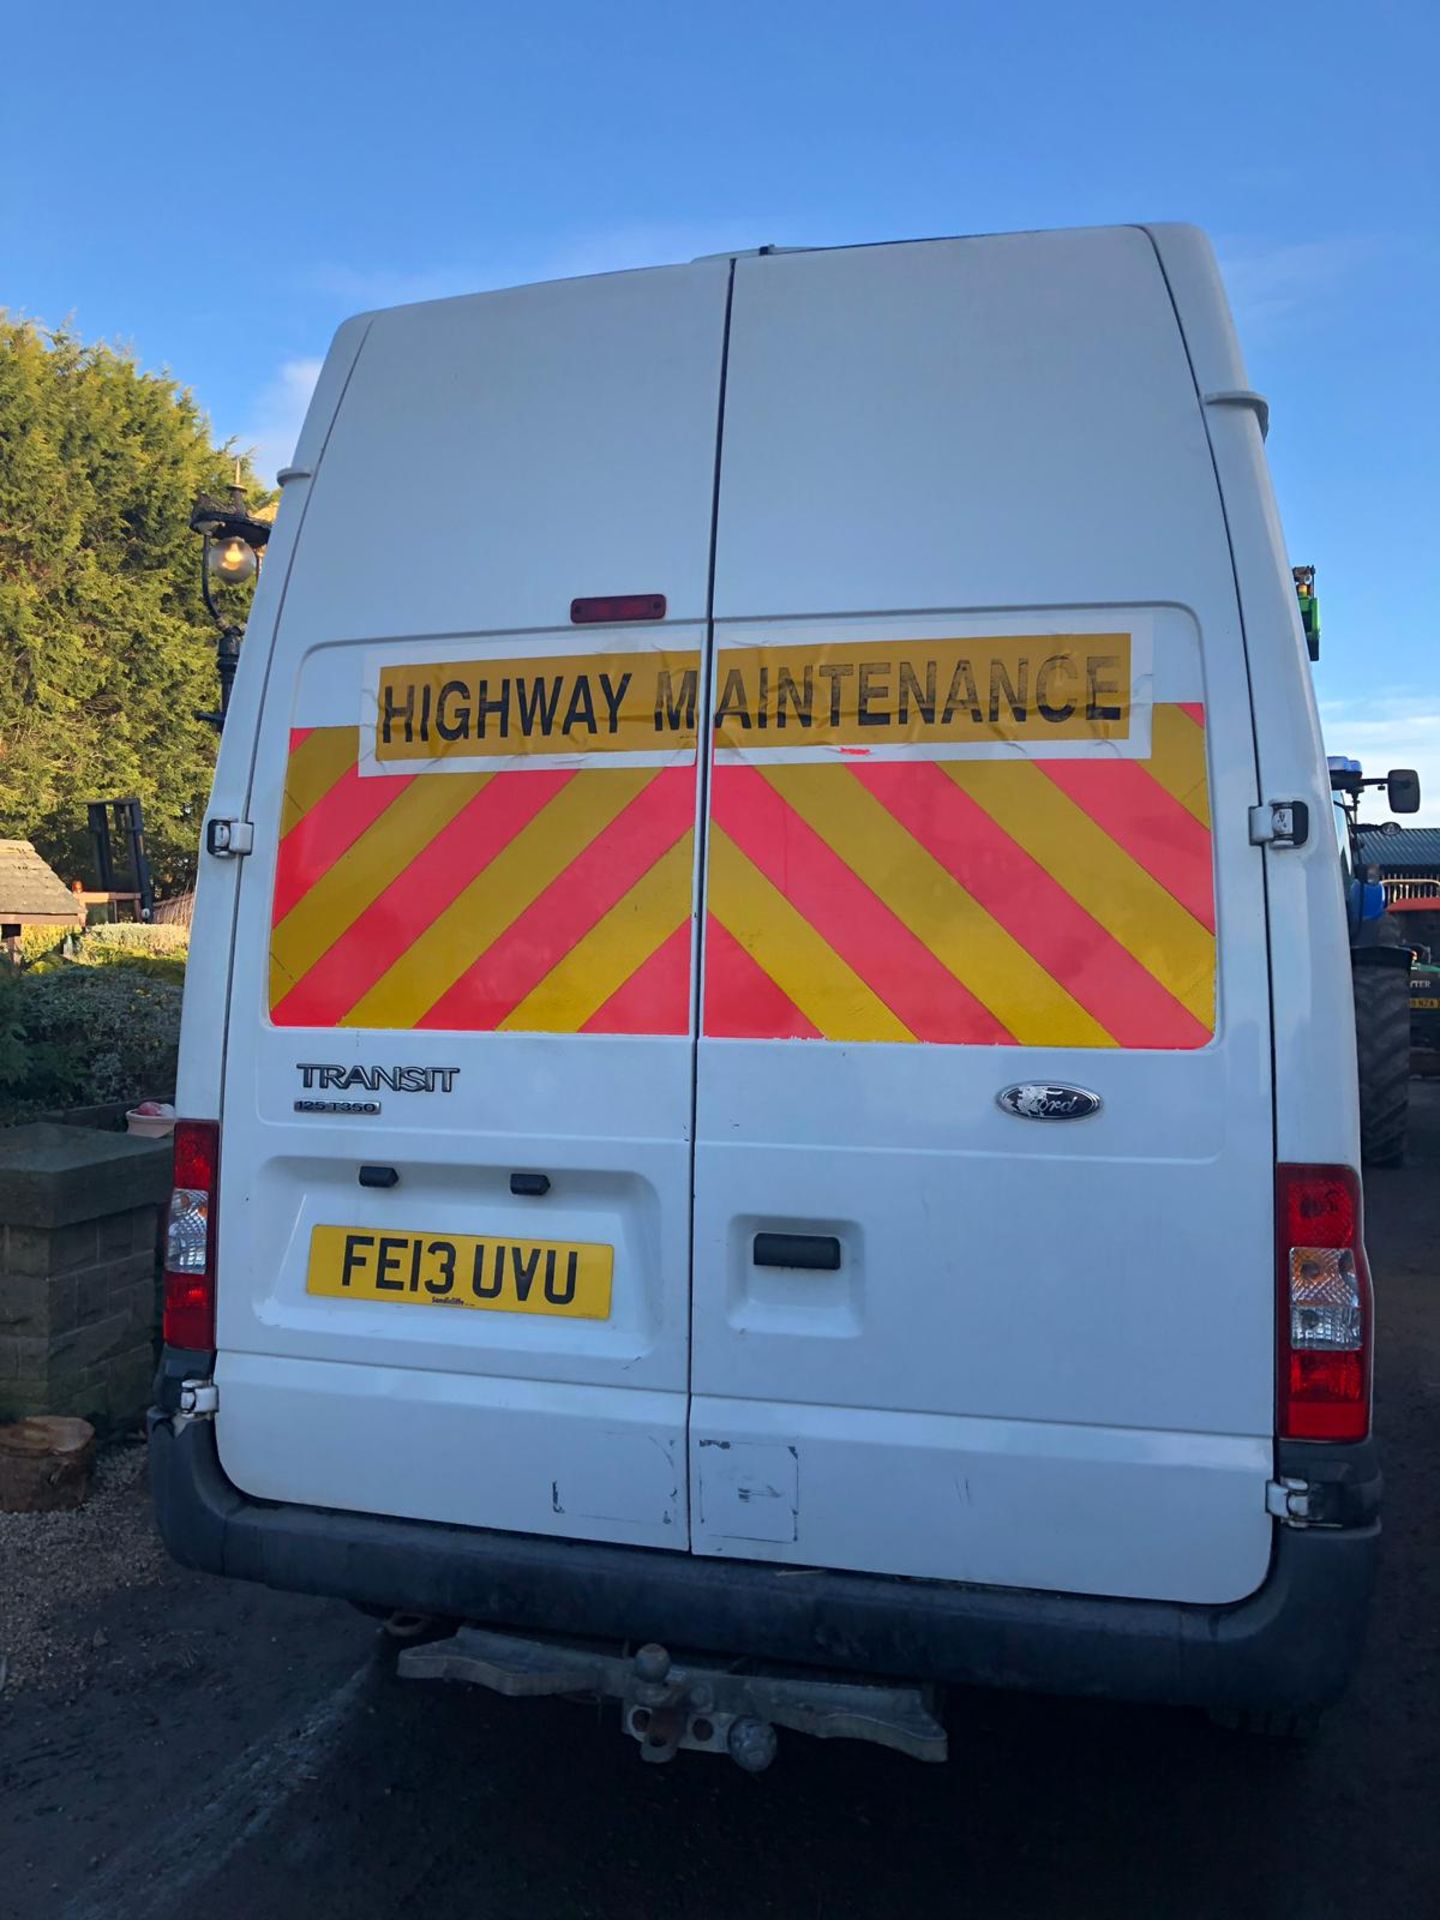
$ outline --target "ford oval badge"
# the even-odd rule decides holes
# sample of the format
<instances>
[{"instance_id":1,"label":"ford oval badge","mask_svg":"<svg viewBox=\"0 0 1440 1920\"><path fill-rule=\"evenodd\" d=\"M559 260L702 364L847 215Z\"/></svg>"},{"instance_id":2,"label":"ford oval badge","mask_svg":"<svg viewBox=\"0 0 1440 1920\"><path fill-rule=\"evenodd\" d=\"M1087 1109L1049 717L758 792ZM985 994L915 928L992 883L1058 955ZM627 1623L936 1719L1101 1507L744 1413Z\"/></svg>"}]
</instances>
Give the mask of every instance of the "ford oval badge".
<instances>
[{"instance_id":1,"label":"ford oval badge","mask_svg":"<svg viewBox=\"0 0 1440 1920\"><path fill-rule=\"evenodd\" d=\"M1046 1121L1084 1119L1100 1110L1102 1103L1100 1096L1085 1089L1068 1085L1044 1083L1024 1083L1006 1087L997 1096L997 1104L1005 1111L1018 1117Z\"/></svg>"}]
</instances>

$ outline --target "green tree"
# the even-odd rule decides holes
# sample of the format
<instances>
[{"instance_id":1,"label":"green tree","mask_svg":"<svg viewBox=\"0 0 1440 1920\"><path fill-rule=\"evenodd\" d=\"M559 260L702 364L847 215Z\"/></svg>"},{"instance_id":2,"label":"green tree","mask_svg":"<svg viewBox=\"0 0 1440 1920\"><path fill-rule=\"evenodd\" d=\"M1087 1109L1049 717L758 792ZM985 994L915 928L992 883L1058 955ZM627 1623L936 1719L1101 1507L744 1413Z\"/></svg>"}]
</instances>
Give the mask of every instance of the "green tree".
<instances>
[{"instance_id":1,"label":"green tree","mask_svg":"<svg viewBox=\"0 0 1440 1920\"><path fill-rule=\"evenodd\" d=\"M191 395L108 346L85 346L66 331L49 332L0 312L0 837L29 837L66 881L93 872L85 802L137 794L143 802L150 859L159 890L178 891L193 879L198 831L214 765L215 735L194 713L215 706L214 630L203 608L198 581L199 543L188 527L189 510L200 491L222 491L235 477L234 455L215 443ZM253 487L253 475L242 464L241 483Z\"/></svg>"}]
</instances>

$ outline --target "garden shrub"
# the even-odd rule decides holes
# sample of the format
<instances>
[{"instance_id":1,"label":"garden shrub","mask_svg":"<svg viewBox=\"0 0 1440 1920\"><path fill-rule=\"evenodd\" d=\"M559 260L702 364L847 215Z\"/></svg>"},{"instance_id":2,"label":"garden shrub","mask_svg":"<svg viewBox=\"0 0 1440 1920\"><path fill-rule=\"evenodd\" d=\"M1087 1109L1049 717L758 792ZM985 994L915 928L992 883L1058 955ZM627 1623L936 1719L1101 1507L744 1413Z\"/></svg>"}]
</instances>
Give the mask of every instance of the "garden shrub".
<instances>
[{"instance_id":1,"label":"garden shrub","mask_svg":"<svg viewBox=\"0 0 1440 1920\"><path fill-rule=\"evenodd\" d=\"M13 1124L49 1109L117 1103L132 1105L147 1097L168 1097L174 1090L182 992L179 980L156 977L148 964L62 964L41 970L0 970L0 1123Z\"/></svg>"},{"instance_id":2,"label":"garden shrub","mask_svg":"<svg viewBox=\"0 0 1440 1920\"><path fill-rule=\"evenodd\" d=\"M74 940L76 929L59 926L24 926L19 937L20 963L22 967L31 965L53 954L57 954L63 949L67 939Z\"/></svg>"},{"instance_id":3,"label":"garden shrub","mask_svg":"<svg viewBox=\"0 0 1440 1920\"><path fill-rule=\"evenodd\" d=\"M22 949L22 964L30 972L45 973L56 971L72 963L90 967L120 964L170 981L183 982L189 939L189 929L172 924L102 923L62 942L58 937L61 930L35 929L54 936L45 943L34 942L33 952Z\"/></svg>"},{"instance_id":4,"label":"garden shrub","mask_svg":"<svg viewBox=\"0 0 1440 1920\"><path fill-rule=\"evenodd\" d=\"M119 956L159 956L184 958L188 951L189 928L167 923L122 922L96 925L86 930L80 941L79 960L103 963Z\"/></svg>"},{"instance_id":5,"label":"garden shrub","mask_svg":"<svg viewBox=\"0 0 1440 1920\"><path fill-rule=\"evenodd\" d=\"M88 930L79 940L71 957L79 965L92 967L117 965L183 985L189 940L189 929L169 924L120 923L100 925Z\"/></svg>"}]
</instances>

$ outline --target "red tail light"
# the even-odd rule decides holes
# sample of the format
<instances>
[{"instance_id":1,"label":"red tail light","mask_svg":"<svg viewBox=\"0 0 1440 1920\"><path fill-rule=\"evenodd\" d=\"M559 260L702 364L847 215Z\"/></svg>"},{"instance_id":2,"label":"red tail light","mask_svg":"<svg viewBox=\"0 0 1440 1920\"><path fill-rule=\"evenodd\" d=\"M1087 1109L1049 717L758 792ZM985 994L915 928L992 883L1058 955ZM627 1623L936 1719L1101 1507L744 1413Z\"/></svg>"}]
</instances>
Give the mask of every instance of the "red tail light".
<instances>
[{"instance_id":1,"label":"red tail light","mask_svg":"<svg viewBox=\"0 0 1440 1920\"><path fill-rule=\"evenodd\" d=\"M218 1183L219 1127L216 1122L179 1120L174 1130L174 1184L168 1214L164 1263L163 1335L167 1346L207 1352L215 1346L215 1263Z\"/></svg>"},{"instance_id":2,"label":"red tail light","mask_svg":"<svg viewBox=\"0 0 1440 1920\"><path fill-rule=\"evenodd\" d=\"M1350 1442L1364 1438L1370 1427L1373 1307L1371 1282L1362 1241L1360 1177L1348 1167L1282 1165L1277 1168L1278 1361L1278 1432L1285 1439Z\"/></svg>"}]
</instances>

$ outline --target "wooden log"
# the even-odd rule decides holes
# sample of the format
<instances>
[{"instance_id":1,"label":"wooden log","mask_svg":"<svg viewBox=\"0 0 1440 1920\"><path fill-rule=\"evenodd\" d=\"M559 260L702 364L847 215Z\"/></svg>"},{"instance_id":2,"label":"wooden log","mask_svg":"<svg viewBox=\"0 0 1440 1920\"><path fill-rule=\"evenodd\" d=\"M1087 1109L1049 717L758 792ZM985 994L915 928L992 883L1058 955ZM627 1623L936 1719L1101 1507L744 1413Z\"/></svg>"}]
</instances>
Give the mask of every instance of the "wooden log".
<instances>
[{"instance_id":1,"label":"wooden log","mask_svg":"<svg viewBox=\"0 0 1440 1920\"><path fill-rule=\"evenodd\" d=\"M67 1416L38 1415L0 1426L0 1512L52 1512L80 1507L88 1495L95 1452L95 1429L85 1420Z\"/></svg>"}]
</instances>

